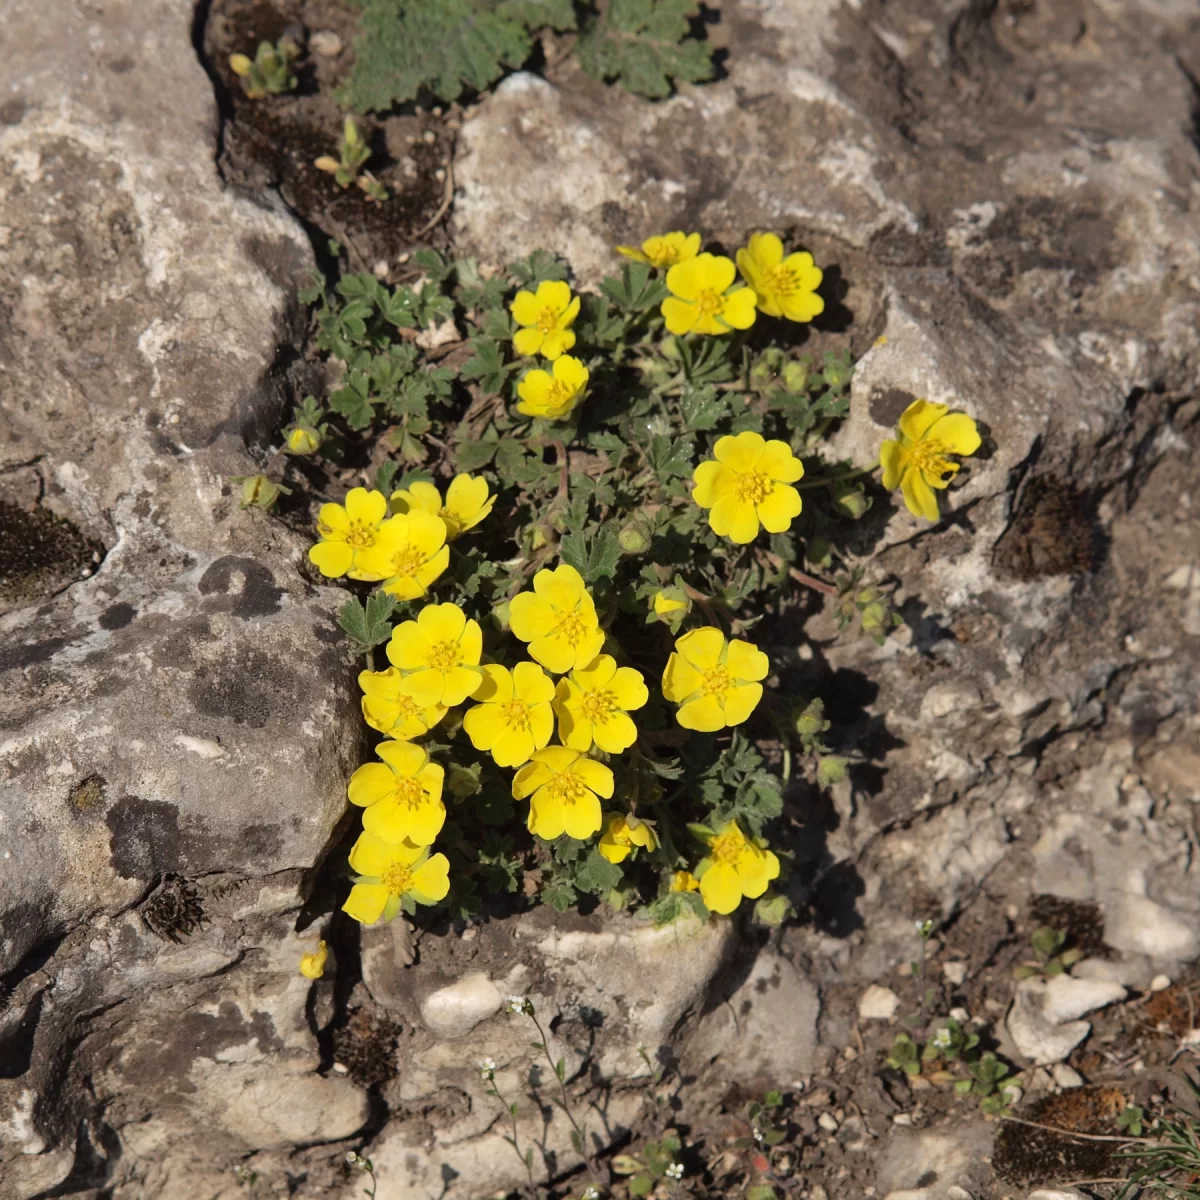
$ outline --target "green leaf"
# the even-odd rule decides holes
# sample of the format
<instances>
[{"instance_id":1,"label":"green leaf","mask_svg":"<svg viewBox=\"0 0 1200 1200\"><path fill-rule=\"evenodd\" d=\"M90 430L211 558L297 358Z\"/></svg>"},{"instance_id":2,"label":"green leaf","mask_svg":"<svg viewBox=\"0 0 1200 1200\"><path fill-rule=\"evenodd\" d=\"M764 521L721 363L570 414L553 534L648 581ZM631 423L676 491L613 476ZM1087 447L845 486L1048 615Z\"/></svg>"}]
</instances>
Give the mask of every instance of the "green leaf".
<instances>
[{"instance_id":1,"label":"green leaf","mask_svg":"<svg viewBox=\"0 0 1200 1200\"><path fill-rule=\"evenodd\" d=\"M339 625L358 645L363 652L390 639L392 628L390 618L395 606L395 599L388 593L376 591L369 598L365 608L357 598L350 599L342 606L338 617Z\"/></svg>"},{"instance_id":2,"label":"green leaf","mask_svg":"<svg viewBox=\"0 0 1200 1200\"><path fill-rule=\"evenodd\" d=\"M532 40L522 10L526 5L497 6L493 0L366 0L361 35L355 45L355 67L337 96L339 102L359 111L384 109L415 99L426 88L444 101L454 101L468 88L481 92L500 77L504 69L522 66L532 50Z\"/></svg>"},{"instance_id":3,"label":"green leaf","mask_svg":"<svg viewBox=\"0 0 1200 1200\"><path fill-rule=\"evenodd\" d=\"M485 337L477 337L470 340L469 345L474 355L464 363L460 371L461 378L477 380L482 391L486 394L495 394L501 391L508 374L519 367L517 363L504 363L501 348L497 342Z\"/></svg>"},{"instance_id":4,"label":"green leaf","mask_svg":"<svg viewBox=\"0 0 1200 1200\"><path fill-rule=\"evenodd\" d=\"M688 477L692 474L694 450L694 445L691 440L683 437L655 434L646 450L647 457L657 478L664 483L674 477Z\"/></svg>"},{"instance_id":5,"label":"green leaf","mask_svg":"<svg viewBox=\"0 0 1200 1200\"><path fill-rule=\"evenodd\" d=\"M680 397L679 406L683 427L691 431L699 432L715 429L721 420L727 416L729 411L728 404L712 385L689 385Z\"/></svg>"},{"instance_id":6,"label":"green leaf","mask_svg":"<svg viewBox=\"0 0 1200 1200\"><path fill-rule=\"evenodd\" d=\"M578 1130L572 1129L570 1135L570 1139L572 1146L579 1155L584 1155L584 1148L582 1138Z\"/></svg>"},{"instance_id":7,"label":"green leaf","mask_svg":"<svg viewBox=\"0 0 1200 1200\"><path fill-rule=\"evenodd\" d=\"M493 459L500 444L498 440L473 442L461 442L456 448L455 454L456 466L460 472L473 472L483 467Z\"/></svg>"},{"instance_id":8,"label":"green leaf","mask_svg":"<svg viewBox=\"0 0 1200 1200\"><path fill-rule=\"evenodd\" d=\"M620 866L609 862L600 855L597 849L593 848L577 869L574 882L578 890L594 894L599 894L617 887L623 879L623 872Z\"/></svg>"},{"instance_id":9,"label":"green leaf","mask_svg":"<svg viewBox=\"0 0 1200 1200\"><path fill-rule=\"evenodd\" d=\"M521 287L535 287L538 283L549 280L566 280L568 276L568 269L565 263L549 251L539 249L511 266L511 272Z\"/></svg>"},{"instance_id":10,"label":"green leaf","mask_svg":"<svg viewBox=\"0 0 1200 1200\"><path fill-rule=\"evenodd\" d=\"M602 293L619 308L630 313L640 313L659 305L668 294L665 282L657 278L653 269L645 263L632 262L624 264L620 277L608 276L602 280L600 286Z\"/></svg>"},{"instance_id":11,"label":"green leaf","mask_svg":"<svg viewBox=\"0 0 1200 1200\"><path fill-rule=\"evenodd\" d=\"M618 80L628 90L652 99L667 97L672 89L672 81L698 82L712 78L711 50L707 42L688 38L689 19L699 11L697 0L610 0L607 11L581 35L577 50L580 62L586 72L601 80Z\"/></svg>"},{"instance_id":12,"label":"green leaf","mask_svg":"<svg viewBox=\"0 0 1200 1200\"><path fill-rule=\"evenodd\" d=\"M560 543L560 559L578 570L587 583L594 583L601 578L614 578L621 555L621 549L618 538L618 532L611 524L604 524L589 540L583 533L572 533L564 536Z\"/></svg>"},{"instance_id":13,"label":"green leaf","mask_svg":"<svg viewBox=\"0 0 1200 1200\"><path fill-rule=\"evenodd\" d=\"M374 409L370 393L369 377L365 371L353 370L347 375L346 385L330 395L330 407L344 417L349 427L354 430L360 430L369 426L374 418Z\"/></svg>"},{"instance_id":14,"label":"green leaf","mask_svg":"<svg viewBox=\"0 0 1200 1200\"><path fill-rule=\"evenodd\" d=\"M556 1076L561 1083L565 1078L565 1058L560 1058L555 1065L555 1072Z\"/></svg>"},{"instance_id":15,"label":"green leaf","mask_svg":"<svg viewBox=\"0 0 1200 1200\"><path fill-rule=\"evenodd\" d=\"M746 1193L746 1200L776 1200L776 1192L774 1188L768 1185L757 1185L748 1189Z\"/></svg>"},{"instance_id":16,"label":"green leaf","mask_svg":"<svg viewBox=\"0 0 1200 1200\"><path fill-rule=\"evenodd\" d=\"M380 464L376 471L374 486L375 490L382 492L385 496L389 496L393 488L395 478L399 470L399 465L390 459Z\"/></svg>"},{"instance_id":17,"label":"green leaf","mask_svg":"<svg viewBox=\"0 0 1200 1200\"><path fill-rule=\"evenodd\" d=\"M573 0L502 0L497 6L498 15L516 20L532 29L548 27L558 31L575 30L576 24Z\"/></svg>"},{"instance_id":18,"label":"green leaf","mask_svg":"<svg viewBox=\"0 0 1200 1200\"><path fill-rule=\"evenodd\" d=\"M649 1195L654 1186L654 1180L649 1174L643 1173L634 1176L629 1180L628 1187L631 1196L642 1197Z\"/></svg>"}]
</instances>

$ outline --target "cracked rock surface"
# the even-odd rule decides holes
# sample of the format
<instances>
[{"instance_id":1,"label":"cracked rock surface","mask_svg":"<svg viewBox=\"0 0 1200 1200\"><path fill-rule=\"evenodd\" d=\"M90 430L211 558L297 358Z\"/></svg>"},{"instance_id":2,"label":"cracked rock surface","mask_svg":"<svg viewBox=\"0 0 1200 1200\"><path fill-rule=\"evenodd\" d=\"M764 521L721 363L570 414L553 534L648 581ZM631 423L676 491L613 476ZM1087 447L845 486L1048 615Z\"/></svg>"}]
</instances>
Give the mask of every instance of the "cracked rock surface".
<instances>
[{"instance_id":1,"label":"cracked rock surface","mask_svg":"<svg viewBox=\"0 0 1200 1200\"><path fill-rule=\"evenodd\" d=\"M256 1170L267 1195L354 1196L344 1150L366 1144L383 1177L380 1194L464 1200L520 1181L478 1072L489 1054L506 1091L520 1086L534 1060L528 1030L501 1010L508 994L532 995L577 1095L606 1102L597 1137L611 1142L638 1120L639 1045L685 1064L698 1090L798 1083L853 1040L859 998L915 954L914 918L964 931L960 960L974 971L976 913L1039 893L1100 907L1108 957L1081 964L1114 995L1200 957L1194 806L1200 797L1200 499L1196 476L1200 303L1200 173L1191 75L1200 74L1200 24L1190 3L1082 0L1028 6L901 0L728 0L720 5L727 77L653 106L598 86L565 59L545 78L516 74L480 102L459 137L453 229L460 251L510 259L544 245L566 256L586 284L614 266L610 246L671 228L699 228L731 249L757 227L777 228L830 268L823 345L848 345L861 360L835 452L865 467L897 415L916 394L961 406L990 428L994 449L964 470L950 519L930 529L877 495L855 545L897 589L907 624L885 646L835 639L830 617L817 614L772 659L801 667L833 716L835 747L862 760L828 800L799 786L791 799L810 821L789 886L803 918L759 954L728 922L656 933L627 918L532 916L422 939L418 962L404 924L366 932L331 976L311 986L295 969L314 938L297 930L308 871L331 842L361 745L353 678L331 617L342 596L299 573L306 539L238 507L226 477L248 471L283 410L278 379L301 339L293 279L312 264L307 238L280 206L224 189L214 165L218 121L210 83L192 48L190 6L166 0L8 0L0 33L8 80L0 107L0 957L0 1194L240 1197L235 1166ZM992 1126L859 1136L881 1194L983 1196ZM570 1167L569 1133L528 1119Z\"/></svg>"}]
</instances>

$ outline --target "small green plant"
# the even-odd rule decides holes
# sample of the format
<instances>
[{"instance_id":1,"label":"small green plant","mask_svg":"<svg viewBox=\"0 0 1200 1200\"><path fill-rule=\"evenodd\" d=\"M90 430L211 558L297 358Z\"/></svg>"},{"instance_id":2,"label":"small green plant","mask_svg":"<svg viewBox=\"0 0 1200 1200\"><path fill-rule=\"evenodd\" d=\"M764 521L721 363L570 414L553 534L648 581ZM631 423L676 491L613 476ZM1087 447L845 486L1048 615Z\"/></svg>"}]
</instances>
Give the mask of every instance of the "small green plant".
<instances>
[{"instance_id":1,"label":"small green plant","mask_svg":"<svg viewBox=\"0 0 1200 1200\"><path fill-rule=\"evenodd\" d=\"M372 1161L368 1158L354 1151L349 1151L346 1155L346 1163L368 1176L369 1180L369 1186L363 1188L363 1194L370 1200L375 1200L378 1182Z\"/></svg>"},{"instance_id":2,"label":"small green plant","mask_svg":"<svg viewBox=\"0 0 1200 1200\"><path fill-rule=\"evenodd\" d=\"M616 1155L612 1161L612 1168L617 1175L628 1177L628 1189L631 1196L642 1197L649 1195L660 1181L677 1182L683 1176L683 1167L678 1157L682 1146L680 1138L670 1131L657 1141L648 1141L643 1144L636 1155L626 1154Z\"/></svg>"},{"instance_id":3,"label":"small green plant","mask_svg":"<svg viewBox=\"0 0 1200 1200\"><path fill-rule=\"evenodd\" d=\"M1020 964L1014 971L1015 978L1021 979L1039 975L1048 978L1065 973L1083 957L1083 952L1077 948L1065 949L1068 939L1068 934L1048 926L1042 926L1035 930L1030 939L1036 960Z\"/></svg>"},{"instance_id":4,"label":"small green plant","mask_svg":"<svg viewBox=\"0 0 1200 1200\"><path fill-rule=\"evenodd\" d=\"M1132 1196L1172 1200L1200 1200L1200 1127L1194 1117L1174 1104L1170 1113L1158 1117L1153 1126L1155 1137L1123 1150L1121 1155L1134 1169L1117 1199L1124 1200ZM1200 1103L1200 1087L1194 1079L1187 1077L1187 1083L1196 1101ZM1124 1112L1137 1111L1139 1126L1144 1116L1143 1111L1130 1105ZM1124 1127L1136 1138L1131 1122Z\"/></svg>"},{"instance_id":5,"label":"small green plant","mask_svg":"<svg viewBox=\"0 0 1200 1200\"><path fill-rule=\"evenodd\" d=\"M947 1018L938 1028L926 1044L921 1055L922 1062L931 1062L937 1059L944 1063L952 1063L966 1058L978 1045L980 1040L978 1034L966 1031L955 1018Z\"/></svg>"},{"instance_id":6,"label":"small green plant","mask_svg":"<svg viewBox=\"0 0 1200 1200\"><path fill-rule=\"evenodd\" d=\"M387 188L370 172L362 169L371 156L371 152L354 120L348 116L344 118L342 138L339 147L339 158L323 156L316 159L314 165L320 170L333 176L336 183L344 189L356 184L370 202L381 203L389 198Z\"/></svg>"},{"instance_id":7,"label":"small green plant","mask_svg":"<svg viewBox=\"0 0 1200 1200\"><path fill-rule=\"evenodd\" d=\"M914 1078L921 1074L922 1066L922 1047L906 1032L898 1032L895 1036L892 1047L886 1059L887 1065Z\"/></svg>"},{"instance_id":8,"label":"small green plant","mask_svg":"<svg viewBox=\"0 0 1200 1200\"><path fill-rule=\"evenodd\" d=\"M974 1095L981 1098L980 1109L985 1115L1000 1115L1009 1113L1011 1104L1011 1090L1000 1086L1002 1081L1010 1072L1010 1067L989 1051L966 1063L969 1076L954 1083L954 1092L960 1096Z\"/></svg>"},{"instance_id":9,"label":"small green plant","mask_svg":"<svg viewBox=\"0 0 1200 1200\"><path fill-rule=\"evenodd\" d=\"M239 77L244 92L249 99L256 100L294 90L299 83L291 65L299 53L299 49L293 41L285 37L273 44L267 41L260 42L253 60L244 54L232 54L229 59L230 69Z\"/></svg>"},{"instance_id":10,"label":"small green plant","mask_svg":"<svg viewBox=\"0 0 1200 1200\"><path fill-rule=\"evenodd\" d=\"M1129 1103L1117 1118L1116 1124L1134 1137L1142 1136L1144 1126L1145 1110Z\"/></svg>"},{"instance_id":11,"label":"small green plant","mask_svg":"<svg viewBox=\"0 0 1200 1200\"><path fill-rule=\"evenodd\" d=\"M338 95L341 102L356 111L384 110L429 93L443 101L455 101L465 90L480 91L492 85L506 69L518 69L531 59L539 34L553 32L579 34L574 47L582 68L598 79L616 80L629 90L654 99L669 95L673 82L700 82L712 76L711 49L707 42L690 37L690 19L700 11L698 0L609 0L603 6L591 3L577 5L570 0L365 0L354 69Z\"/></svg>"}]
</instances>

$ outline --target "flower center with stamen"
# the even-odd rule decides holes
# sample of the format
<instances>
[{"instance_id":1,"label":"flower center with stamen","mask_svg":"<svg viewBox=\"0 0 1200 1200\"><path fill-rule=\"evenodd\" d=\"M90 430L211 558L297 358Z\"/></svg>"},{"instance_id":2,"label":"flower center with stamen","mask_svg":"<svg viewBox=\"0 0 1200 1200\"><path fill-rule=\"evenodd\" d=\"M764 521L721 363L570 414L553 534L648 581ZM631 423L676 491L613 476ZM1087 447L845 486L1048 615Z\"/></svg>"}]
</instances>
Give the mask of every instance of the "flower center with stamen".
<instances>
[{"instance_id":1,"label":"flower center with stamen","mask_svg":"<svg viewBox=\"0 0 1200 1200\"><path fill-rule=\"evenodd\" d=\"M425 793L419 782L414 777L397 778L393 792L393 798L398 805L402 805L412 809L419 807L425 798Z\"/></svg>"},{"instance_id":2,"label":"flower center with stamen","mask_svg":"<svg viewBox=\"0 0 1200 1200\"><path fill-rule=\"evenodd\" d=\"M735 489L736 495L739 501L755 504L759 504L773 491L774 483L763 471L749 471L737 474Z\"/></svg>"},{"instance_id":3,"label":"flower center with stamen","mask_svg":"<svg viewBox=\"0 0 1200 1200\"><path fill-rule=\"evenodd\" d=\"M371 547L375 540L375 527L371 524L358 520L350 520L344 539L346 544L356 549L363 549Z\"/></svg>"},{"instance_id":4,"label":"flower center with stamen","mask_svg":"<svg viewBox=\"0 0 1200 1200\"><path fill-rule=\"evenodd\" d=\"M396 551L393 557L393 571L396 576L413 575L427 560L425 553L416 546L406 545Z\"/></svg>"},{"instance_id":5,"label":"flower center with stamen","mask_svg":"<svg viewBox=\"0 0 1200 1200\"><path fill-rule=\"evenodd\" d=\"M515 698L502 704L501 709L504 722L511 729L522 730L528 728L530 723L530 709L528 704L521 700Z\"/></svg>"},{"instance_id":6,"label":"flower center with stamen","mask_svg":"<svg viewBox=\"0 0 1200 1200\"><path fill-rule=\"evenodd\" d=\"M795 272L789 268L781 265L771 269L768 275L768 285L770 289L782 295L789 295L800 290L799 280Z\"/></svg>"},{"instance_id":7,"label":"flower center with stamen","mask_svg":"<svg viewBox=\"0 0 1200 1200\"><path fill-rule=\"evenodd\" d=\"M431 644L427 652L426 660L430 668L443 672L447 672L459 665L461 658L459 643L455 641L444 641Z\"/></svg>"},{"instance_id":8,"label":"flower center with stamen","mask_svg":"<svg viewBox=\"0 0 1200 1200\"><path fill-rule=\"evenodd\" d=\"M602 724L608 721L618 709L616 698L613 692L599 689L584 692L580 707L587 719L596 724Z\"/></svg>"},{"instance_id":9,"label":"flower center with stamen","mask_svg":"<svg viewBox=\"0 0 1200 1200\"><path fill-rule=\"evenodd\" d=\"M945 457L948 452L947 447L939 441L919 441L911 450L911 459L913 466L923 474L941 479L957 474L960 468L959 464L953 463Z\"/></svg>"},{"instance_id":10,"label":"flower center with stamen","mask_svg":"<svg viewBox=\"0 0 1200 1200\"><path fill-rule=\"evenodd\" d=\"M732 678L727 668L723 666L718 666L702 672L702 682L701 689L704 695L721 697L732 688L733 684Z\"/></svg>"},{"instance_id":11,"label":"flower center with stamen","mask_svg":"<svg viewBox=\"0 0 1200 1200\"><path fill-rule=\"evenodd\" d=\"M574 394L574 388L560 380L554 379L547 394L547 404L553 406L560 406L569 402Z\"/></svg>"},{"instance_id":12,"label":"flower center with stamen","mask_svg":"<svg viewBox=\"0 0 1200 1200\"><path fill-rule=\"evenodd\" d=\"M554 309L549 307L544 307L539 314L536 323L536 327L544 333L551 333L557 326L560 314Z\"/></svg>"},{"instance_id":13,"label":"flower center with stamen","mask_svg":"<svg viewBox=\"0 0 1200 1200\"><path fill-rule=\"evenodd\" d=\"M724 299L722 295L711 289L703 289L699 294L695 302L703 315L711 315L720 312L723 307Z\"/></svg>"},{"instance_id":14,"label":"flower center with stamen","mask_svg":"<svg viewBox=\"0 0 1200 1200\"><path fill-rule=\"evenodd\" d=\"M563 614L552 632L556 636L562 637L572 646L578 645L587 632L584 622L578 612L572 611Z\"/></svg>"},{"instance_id":15,"label":"flower center with stamen","mask_svg":"<svg viewBox=\"0 0 1200 1200\"><path fill-rule=\"evenodd\" d=\"M401 897L411 890L413 873L410 868L399 864L395 864L388 868L381 877L381 883L394 897Z\"/></svg>"},{"instance_id":16,"label":"flower center with stamen","mask_svg":"<svg viewBox=\"0 0 1200 1200\"><path fill-rule=\"evenodd\" d=\"M587 797L588 789L579 779L569 772L555 772L545 786L555 800L563 804L572 805Z\"/></svg>"},{"instance_id":17,"label":"flower center with stamen","mask_svg":"<svg viewBox=\"0 0 1200 1200\"><path fill-rule=\"evenodd\" d=\"M731 865L735 863L742 854L745 844L744 839L736 832L727 832L716 837L710 845L710 855L716 862Z\"/></svg>"}]
</instances>

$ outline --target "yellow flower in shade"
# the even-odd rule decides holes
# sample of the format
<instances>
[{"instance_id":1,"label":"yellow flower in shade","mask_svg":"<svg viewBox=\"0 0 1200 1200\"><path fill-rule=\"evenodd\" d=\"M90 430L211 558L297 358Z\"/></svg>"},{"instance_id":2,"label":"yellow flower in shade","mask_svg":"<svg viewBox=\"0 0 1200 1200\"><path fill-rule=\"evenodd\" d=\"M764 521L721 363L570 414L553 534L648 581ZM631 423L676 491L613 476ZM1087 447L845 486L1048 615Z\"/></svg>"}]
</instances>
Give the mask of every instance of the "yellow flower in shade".
<instances>
[{"instance_id":1,"label":"yellow flower in shade","mask_svg":"<svg viewBox=\"0 0 1200 1200\"><path fill-rule=\"evenodd\" d=\"M299 456L305 456L313 454L321 447L322 437L320 431L313 427L305 424L298 424L287 431L286 440L288 451Z\"/></svg>"},{"instance_id":2,"label":"yellow flower in shade","mask_svg":"<svg viewBox=\"0 0 1200 1200\"><path fill-rule=\"evenodd\" d=\"M373 924L381 918L391 921L400 910L406 898L415 904L432 905L445 898L449 890L448 872L450 863L443 853L431 854L429 846L417 846L407 841L392 843L364 831L350 851L349 864L358 875L342 910L363 924Z\"/></svg>"},{"instance_id":3,"label":"yellow flower in shade","mask_svg":"<svg viewBox=\"0 0 1200 1200\"><path fill-rule=\"evenodd\" d=\"M693 499L700 507L709 509L709 523L714 532L739 544L749 543L758 535L760 525L772 533L786 532L802 507L799 491L790 485L804 476L803 466L783 440L766 440L752 430L728 436L719 439L714 448L714 459L702 461L695 469Z\"/></svg>"},{"instance_id":4,"label":"yellow flower in shade","mask_svg":"<svg viewBox=\"0 0 1200 1200\"><path fill-rule=\"evenodd\" d=\"M701 237L699 233L687 234L676 230L662 235L653 236L643 241L641 249L624 245L616 247L616 251L626 257L643 263L658 269L668 268L682 261L696 257L700 249Z\"/></svg>"},{"instance_id":5,"label":"yellow flower in shade","mask_svg":"<svg viewBox=\"0 0 1200 1200\"><path fill-rule=\"evenodd\" d=\"M735 911L743 897L756 899L764 893L769 883L779 875L780 865L777 856L746 838L735 820L708 838L709 854L697 867L700 894L706 906L713 912L727 914Z\"/></svg>"},{"instance_id":6,"label":"yellow flower in shade","mask_svg":"<svg viewBox=\"0 0 1200 1200\"><path fill-rule=\"evenodd\" d=\"M606 814L604 830L598 844L598 850L602 857L614 864L622 862L637 846L652 852L659 845L650 822L641 820L631 814L614 814Z\"/></svg>"},{"instance_id":7,"label":"yellow flower in shade","mask_svg":"<svg viewBox=\"0 0 1200 1200\"><path fill-rule=\"evenodd\" d=\"M908 406L898 421L898 440L883 440L880 453L883 486L890 491L900 485L906 506L912 514L935 522L939 517L938 499L933 489L944 490L960 469L960 464L950 461L948 455L970 456L980 448L981 440L975 421L964 413L950 413L945 405L919 399Z\"/></svg>"},{"instance_id":8,"label":"yellow flower in shade","mask_svg":"<svg viewBox=\"0 0 1200 1200\"><path fill-rule=\"evenodd\" d=\"M447 709L439 704L424 709L409 695L402 690L403 675L396 667L389 667L382 671L362 671L357 679L363 693L362 710L365 721L371 727L397 740L409 740L423 736L445 716Z\"/></svg>"},{"instance_id":9,"label":"yellow flower in shade","mask_svg":"<svg viewBox=\"0 0 1200 1200\"><path fill-rule=\"evenodd\" d=\"M302 955L299 966L300 973L309 980L317 980L323 977L328 954L326 941L322 939L319 943L316 952Z\"/></svg>"},{"instance_id":10,"label":"yellow flower in shade","mask_svg":"<svg viewBox=\"0 0 1200 1200\"><path fill-rule=\"evenodd\" d=\"M489 494L489 485L483 477L463 473L456 476L449 485L444 502L438 489L431 483L415 482L408 489L393 491L391 498L393 511L400 513L422 510L441 519L446 527L446 539L451 542L483 521L493 509L497 497Z\"/></svg>"},{"instance_id":11,"label":"yellow flower in shade","mask_svg":"<svg viewBox=\"0 0 1200 1200\"><path fill-rule=\"evenodd\" d=\"M608 767L573 750L559 746L549 746L534 753L530 762L520 768L513 780L512 793L515 800L530 797L529 830L543 840L552 840L565 833L579 840L588 839L600 829L602 822L601 797L611 798L614 788L613 773Z\"/></svg>"},{"instance_id":12,"label":"yellow flower in shade","mask_svg":"<svg viewBox=\"0 0 1200 1200\"><path fill-rule=\"evenodd\" d=\"M577 569L567 564L561 564L556 568L539 570L533 579L533 592L521 592L510 602L510 628L515 637L529 643L530 656L553 673L560 674L590 663L602 649L605 636L599 627L594 604Z\"/></svg>"},{"instance_id":13,"label":"yellow flower in shade","mask_svg":"<svg viewBox=\"0 0 1200 1200\"><path fill-rule=\"evenodd\" d=\"M452 707L461 703L477 689L482 679L482 670L479 665L482 652L482 630L475 620L467 619L461 608L451 603L425 605L414 620L405 621L394 628L386 651L389 661L403 673L401 690L415 700L420 707L428 709L441 705Z\"/></svg>"},{"instance_id":14,"label":"yellow flower in shade","mask_svg":"<svg viewBox=\"0 0 1200 1200\"><path fill-rule=\"evenodd\" d=\"M478 702L464 714L463 726L476 750L489 751L497 765L503 767L515 767L527 762L534 752L546 746L553 732L554 721L551 704L554 694L554 684L539 665L521 661L511 672L503 666L490 664L483 667L483 681L472 697Z\"/></svg>"},{"instance_id":15,"label":"yellow flower in shade","mask_svg":"<svg viewBox=\"0 0 1200 1200\"><path fill-rule=\"evenodd\" d=\"M712 732L744 722L760 701L763 691L761 682L769 673L769 657L751 643L740 640L728 641L719 629L709 626L692 630L677 639L662 678L663 696L679 706L677 721L682 727L703 732Z\"/></svg>"},{"instance_id":16,"label":"yellow flower in shade","mask_svg":"<svg viewBox=\"0 0 1200 1200\"><path fill-rule=\"evenodd\" d=\"M731 259L706 253L682 261L671 267L666 278L667 288L673 294L662 302L661 309L668 331L677 335L693 333L717 335L729 333L734 329L747 329L754 323L756 312L755 293L748 287L731 288L735 277L734 265Z\"/></svg>"},{"instance_id":17,"label":"yellow flower in shade","mask_svg":"<svg viewBox=\"0 0 1200 1200\"><path fill-rule=\"evenodd\" d=\"M513 336L514 347L519 354L530 357L540 354L552 361L575 345L575 334L570 328L580 309L580 297L572 297L569 285L562 281L544 281L539 284L535 293L524 290L518 292L511 305L512 315L522 328Z\"/></svg>"},{"instance_id":18,"label":"yellow flower in shade","mask_svg":"<svg viewBox=\"0 0 1200 1200\"><path fill-rule=\"evenodd\" d=\"M449 562L449 549L446 543L447 531L445 523L439 517L420 509L393 516L388 523L388 536L361 557L364 568L373 572L370 578L383 580L380 589L402 600L418 599L446 569Z\"/></svg>"},{"instance_id":19,"label":"yellow flower in shade","mask_svg":"<svg viewBox=\"0 0 1200 1200\"><path fill-rule=\"evenodd\" d=\"M589 371L578 358L563 354L552 364L552 373L539 368L530 371L516 384L520 400L516 409L524 415L553 420L565 418L572 412L583 395L589 380Z\"/></svg>"},{"instance_id":20,"label":"yellow flower in shade","mask_svg":"<svg viewBox=\"0 0 1200 1200\"><path fill-rule=\"evenodd\" d=\"M660 590L653 596L653 611L660 616L672 616L678 613L685 613L691 608L686 598L682 599L673 597L668 591Z\"/></svg>"},{"instance_id":21,"label":"yellow flower in shade","mask_svg":"<svg viewBox=\"0 0 1200 1200\"><path fill-rule=\"evenodd\" d=\"M385 577L386 571L364 565L364 557L373 551L385 549L389 544L393 518L387 517L387 502L382 493L359 487L351 490L345 498L345 506L329 502L321 506L316 526L320 541L309 550L308 557L327 578L336 578L346 575L353 579L376 581Z\"/></svg>"},{"instance_id":22,"label":"yellow flower in shade","mask_svg":"<svg viewBox=\"0 0 1200 1200\"><path fill-rule=\"evenodd\" d=\"M364 809L363 826L366 831L391 842L410 841L419 846L431 844L445 823L446 811L442 798L444 771L441 765L431 762L424 748L409 742L387 740L377 745L376 752L382 762L363 764L352 774L347 791L351 803Z\"/></svg>"},{"instance_id":23,"label":"yellow flower in shade","mask_svg":"<svg viewBox=\"0 0 1200 1200\"><path fill-rule=\"evenodd\" d=\"M824 300L815 292L822 282L823 272L814 263L812 255L806 252L793 253L785 257L782 241L774 233L756 233L750 237L747 247L737 252L737 266L755 293L758 308L767 315L777 317L782 316L794 322L809 322L824 310Z\"/></svg>"},{"instance_id":24,"label":"yellow flower in shade","mask_svg":"<svg viewBox=\"0 0 1200 1200\"><path fill-rule=\"evenodd\" d=\"M673 873L669 889L671 893L694 891L699 889L700 883L691 872L684 870L678 870Z\"/></svg>"},{"instance_id":25,"label":"yellow flower in shade","mask_svg":"<svg viewBox=\"0 0 1200 1200\"><path fill-rule=\"evenodd\" d=\"M586 666L576 666L569 676L559 680L554 699L554 709L557 716L560 741L569 748L585 752L594 745L608 753L621 753L637 740L638 731L627 711L642 708L650 697L641 673L632 667L618 667L611 655L601 654Z\"/></svg>"}]
</instances>

